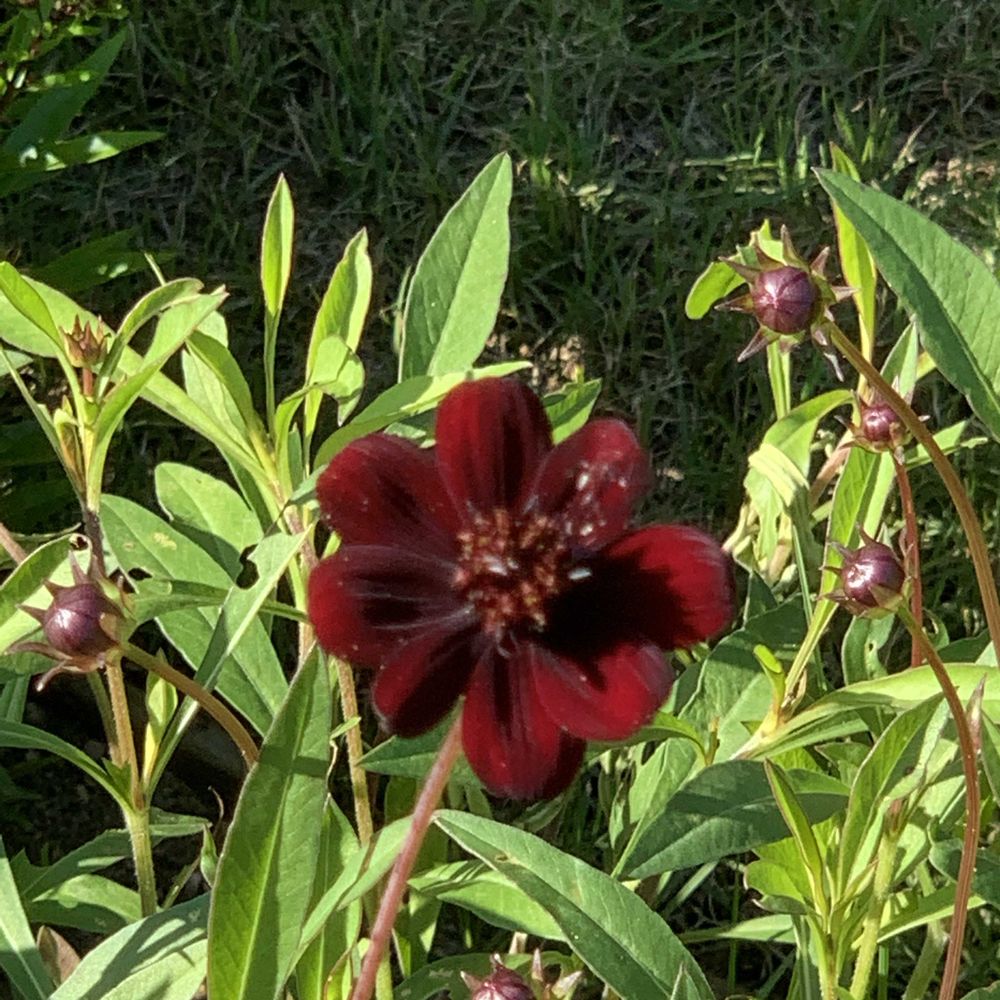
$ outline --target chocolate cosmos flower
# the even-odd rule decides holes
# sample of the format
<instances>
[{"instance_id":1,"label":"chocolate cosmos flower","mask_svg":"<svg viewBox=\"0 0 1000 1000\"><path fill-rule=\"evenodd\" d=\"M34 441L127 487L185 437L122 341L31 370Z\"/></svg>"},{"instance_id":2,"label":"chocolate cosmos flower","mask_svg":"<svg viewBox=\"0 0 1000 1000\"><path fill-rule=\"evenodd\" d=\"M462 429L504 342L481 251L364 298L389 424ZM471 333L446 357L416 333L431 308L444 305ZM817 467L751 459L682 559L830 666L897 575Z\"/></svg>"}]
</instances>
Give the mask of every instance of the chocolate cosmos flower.
<instances>
[{"instance_id":1,"label":"chocolate cosmos flower","mask_svg":"<svg viewBox=\"0 0 1000 1000\"><path fill-rule=\"evenodd\" d=\"M696 529L671 524L628 530L633 506L649 484L648 459L626 424L612 419L594 420L555 448L541 402L530 390L514 381L490 379L460 384L440 405L434 451L386 434L358 439L335 457L318 482L319 505L342 542L336 554L320 563L309 581L309 613L322 645L334 655L378 669L373 692L374 704L390 731L412 738L437 724L463 693L463 746L472 768L491 793L518 798L550 797L566 787L580 766L585 741L624 739L646 723L668 695L673 675L660 650L689 646L717 632L731 620L733 600L729 561L716 542Z\"/></svg>"}]
</instances>

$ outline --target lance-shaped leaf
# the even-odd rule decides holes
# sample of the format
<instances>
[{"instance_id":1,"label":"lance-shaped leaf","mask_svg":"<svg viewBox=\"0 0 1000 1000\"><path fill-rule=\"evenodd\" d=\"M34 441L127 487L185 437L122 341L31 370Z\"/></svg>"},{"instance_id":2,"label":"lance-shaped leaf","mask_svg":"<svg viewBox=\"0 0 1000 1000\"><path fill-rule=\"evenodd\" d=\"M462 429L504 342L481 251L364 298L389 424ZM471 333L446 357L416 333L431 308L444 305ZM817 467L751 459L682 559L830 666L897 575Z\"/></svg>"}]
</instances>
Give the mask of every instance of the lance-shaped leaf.
<instances>
[{"instance_id":1,"label":"lance-shaped leaf","mask_svg":"<svg viewBox=\"0 0 1000 1000\"><path fill-rule=\"evenodd\" d=\"M262 747L261 757L244 786L220 860L218 878L214 887L209 930L208 991L213 1000L274 1000L290 974L310 900L319 854L329 758L329 737L332 707L330 685L324 659L315 654L301 667Z\"/></svg>"},{"instance_id":2,"label":"lance-shaped leaf","mask_svg":"<svg viewBox=\"0 0 1000 1000\"><path fill-rule=\"evenodd\" d=\"M968 248L951 238L942 228L911 207L839 173L822 170L817 172L821 184L866 242L883 277L919 323L922 342L944 376L967 398L971 406L995 438L1000 439L1000 340L996 338L995 319L1000 313L1000 285L986 264Z\"/></svg>"},{"instance_id":3,"label":"lance-shaped leaf","mask_svg":"<svg viewBox=\"0 0 1000 1000\"><path fill-rule=\"evenodd\" d=\"M419 375L436 375L465 370L478 358L493 328L507 275L509 248L508 208L513 184L510 158L503 153L490 161L444 218L418 262L406 296L399 374L400 380Z\"/></svg>"},{"instance_id":4,"label":"lance-shaped leaf","mask_svg":"<svg viewBox=\"0 0 1000 1000\"><path fill-rule=\"evenodd\" d=\"M714 995L698 965L662 919L635 894L613 878L525 832L495 821L446 809L437 814L436 823L449 836L511 882L546 910L583 961L621 997L638 998L672 997L678 1000L710 1000Z\"/></svg>"}]
</instances>

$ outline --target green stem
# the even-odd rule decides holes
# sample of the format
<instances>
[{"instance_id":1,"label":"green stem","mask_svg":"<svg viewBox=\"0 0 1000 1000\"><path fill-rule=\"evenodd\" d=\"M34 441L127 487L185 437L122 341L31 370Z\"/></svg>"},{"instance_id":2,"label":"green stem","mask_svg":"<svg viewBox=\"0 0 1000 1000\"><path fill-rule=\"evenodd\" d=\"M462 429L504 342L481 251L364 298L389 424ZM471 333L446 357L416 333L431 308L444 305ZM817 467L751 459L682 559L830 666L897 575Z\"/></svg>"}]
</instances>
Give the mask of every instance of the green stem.
<instances>
[{"instance_id":1,"label":"green stem","mask_svg":"<svg viewBox=\"0 0 1000 1000\"><path fill-rule=\"evenodd\" d=\"M444 791L461 749L461 712L459 712L446 735L414 807L407 836L389 877L376 919L370 933L370 944L363 961L361 972L350 996L350 1000L370 1000L380 966L388 947L396 917L400 908L409 878L435 811Z\"/></svg>"},{"instance_id":2,"label":"green stem","mask_svg":"<svg viewBox=\"0 0 1000 1000\"><path fill-rule=\"evenodd\" d=\"M878 949L878 941L882 918L894 875L897 838L884 831L877 855L872 894L864 922L850 992L854 1000L863 1000L867 997L871 974Z\"/></svg>"},{"instance_id":3,"label":"green stem","mask_svg":"<svg viewBox=\"0 0 1000 1000\"><path fill-rule=\"evenodd\" d=\"M109 750L116 740L116 733L114 719L107 691L97 672L90 672L85 675L90 688L101 719Z\"/></svg>"},{"instance_id":4,"label":"green stem","mask_svg":"<svg viewBox=\"0 0 1000 1000\"><path fill-rule=\"evenodd\" d=\"M822 1000L838 1000L838 973L833 955L835 950L817 936L817 941L821 942L818 967Z\"/></svg>"},{"instance_id":5,"label":"green stem","mask_svg":"<svg viewBox=\"0 0 1000 1000\"><path fill-rule=\"evenodd\" d=\"M917 442L923 446L948 491L957 512L966 536L980 591L990 638L995 651L1000 655L1000 601L990 561L989 550L978 518L961 481L947 457L935 441L933 436L907 402L884 378L839 329L833 328L830 333L831 341L853 367L867 378L868 382L891 408Z\"/></svg>"},{"instance_id":6,"label":"green stem","mask_svg":"<svg viewBox=\"0 0 1000 1000\"><path fill-rule=\"evenodd\" d=\"M902 1000L925 1000L930 991L930 985L946 943L946 936L938 921L932 921L927 927L924 941L905 991Z\"/></svg>"},{"instance_id":7,"label":"green stem","mask_svg":"<svg viewBox=\"0 0 1000 1000\"><path fill-rule=\"evenodd\" d=\"M148 818L148 806L141 781L123 675L118 655L113 653L106 660L105 671L114 725L114 741L111 749L112 761L128 771L130 786L130 807L125 812L126 824L129 832L139 892L142 916L148 916L156 911L157 897Z\"/></svg>"},{"instance_id":8,"label":"green stem","mask_svg":"<svg viewBox=\"0 0 1000 1000\"><path fill-rule=\"evenodd\" d=\"M142 916L150 916L157 911L157 891L155 879L155 871L152 854L152 844L148 806L144 805L143 808L130 811L125 815L126 823L130 838L136 871Z\"/></svg>"},{"instance_id":9,"label":"green stem","mask_svg":"<svg viewBox=\"0 0 1000 1000\"><path fill-rule=\"evenodd\" d=\"M904 515L905 527L903 550L907 578L911 588L910 607L914 619L919 623L923 623L923 602L919 542L919 531L914 500L905 460L902 455L892 454L902 510ZM915 637L911 637L911 666L917 666L922 660L920 645Z\"/></svg>"},{"instance_id":10,"label":"green stem","mask_svg":"<svg viewBox=\"0 0 1000 1000\"><path fill-rule=\"evenodd\" d=\"M122 648L124 656L147 671L159 677L196 702L225 730L240 751L248 768L258 760L259 752L252 738L236 717L223 703L194 680L176 670L161 660L130 643L125 643Z\"/></svg>"},{"instance_id":11,"label":"green stem","mask_svg":"<svg viewBox=\"0 0 1000 1000\"><path fill-rule=\"evenodd\" d=\"M360 725L353 725L347 731L348 767L351 784L356 824L360 843L364 849L371 841L374 833L369 793L366 773L360 763L363 752L363 748ZM333 659L337 673L342 715L345 722L359 716L358 702L353 672L349 664L335 656Z\"/></svg>"},{"instance_id":12,"label":"green stem","mask_svg":"<svg viewBox=\"0 0 1000 1000\"><path fill-rule=\"evenodd\" d=\"M971 894L980 829L980 815L981 805L976 744L973 738L966 713L945 666L923 628L914 618L906 606L901 604L896 613L918 641L941 687L953 718L960 746L965 783L966 803L966 821L961 860L955 890L955 899L944 972L939 996L940 1000L952 1000L956 989L961 959L968 905Z\"/></svg>"}]
</instances>

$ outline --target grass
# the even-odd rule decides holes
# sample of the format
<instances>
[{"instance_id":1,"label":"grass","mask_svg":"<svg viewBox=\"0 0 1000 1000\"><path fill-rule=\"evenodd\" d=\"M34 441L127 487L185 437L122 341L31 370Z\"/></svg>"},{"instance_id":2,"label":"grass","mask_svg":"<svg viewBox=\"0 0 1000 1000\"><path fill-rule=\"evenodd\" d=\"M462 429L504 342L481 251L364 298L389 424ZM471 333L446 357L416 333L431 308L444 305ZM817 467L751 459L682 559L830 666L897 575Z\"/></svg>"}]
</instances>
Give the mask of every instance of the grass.
<instances>
[{"instance_id":1,"label":"grass","mask_svg":"<svg viewBox=\"0 0 1000 1000\"><path fill-rule=\"evenodd\" d=\"M364 344L367 360L385 364L398 285L448 207L488 157L505 148L516 162L511 271L497 339L508 352L527 351L548 377L578 363L606 380L601 406L638 424L660 472L652 506L669 517L709 524L723 536L737 518L747 457L771 416L763 367L733 362L751 332L747 319L719 314L693 324L682 313L687 290L708 259L729 250L765 217L788 224L804 253L834 239L830 213L809 171L828 162L828 142L837 141L858 164L864 177L917 204L994 263L1000 238L1000 201L997 194L1000 9L993 0L830 0L745 5L734 0L356 0L316 4L313 0L135 4L128 40L110 79L88 108L82 128L160 129L166 139L89 169L69 172L4 205L4 249L21 261L41 263L87 238L128 227L171 275L191 274L230 287L226 313L237 355L249 365L260 354L262 313L256 264L264 209L279 170L289 178L297 208L297 251L278 370L298 370L314 309L347 239L363 225L369 230L377 284ZM938 596L956 627L976 628L958 595L971 593L963 540L929 474L916 477L933 550L925 565L942 579ZM121 454L137 459L135 476L114 488L148 492L151 465L185 451L153 414L144 425L131 423ZM994 538L1000 524L1000 476L974 451L961 465ZM132 277L94 290L95 306L113 320L148 280ZM804 393L830 381L824 364L803 349L796 356L797 381ZM918 399L942 424L956 413L952 397L933 384ZM887 309L885 334L898 330L898 317Z\"/></svg>"},{"instance_id":2,"label":"grass","mask_svg":"<svg viewBox=\"0 0 1000 1000\"><path fill-rule=\"evenodd\" d=\"M43 261L79 237L131 227L172 274L191 274L230 286L229 321L238 352L249 361L261 342L257 255L264 205L279 170L287 174L298 206L297 259L282 351L293 366L312 310L348 237L364 224L372 236L377 308L366 333L369 357L386 354L396 288L441 216L481 164L498 149L509 149L518 167L513 217L513 265L500 328L503 343L542 358L581 351L587 371L606 377L605 407L639 422L664 474L656 499L680 515L725 527L736 516L747 443L760 434L765 383L759 366L731 362L747 332L746 321L718 315L695 325L683 318L682 301L697 271L768 215L789 224L806 250L831 239L832 228L809 171L827 160L826 142L837 140L871 178L935 211L979 247L993 248L998 230L996 196L982 189L997 147L992 128L1000 71L984 41L1000 32L1000 13L990 2L946 4L915 0L902 15L891 1L742 6L727 0L705 3L531 2L254 2L135 6L129 40L111 79L87 111L93 124L162 129L167 139L92 169L68 174L8 206L8 237L24 260ZM97 292L98 306L115 317L137 284L122 280ZM970 165L966 198L948 175L948 161ZM803 356L807 379L827 377Z\"/></svg>"}]
</instances>

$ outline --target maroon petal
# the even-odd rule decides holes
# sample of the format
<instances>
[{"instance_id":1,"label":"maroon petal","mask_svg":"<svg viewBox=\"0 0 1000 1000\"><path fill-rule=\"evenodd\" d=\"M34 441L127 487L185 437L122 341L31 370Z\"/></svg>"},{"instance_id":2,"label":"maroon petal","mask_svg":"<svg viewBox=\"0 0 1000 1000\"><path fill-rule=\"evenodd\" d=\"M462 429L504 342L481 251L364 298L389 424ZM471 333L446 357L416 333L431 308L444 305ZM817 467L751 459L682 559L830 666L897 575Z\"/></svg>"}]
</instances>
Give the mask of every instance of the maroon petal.
<instances>
[{"instance_id":1,"label":"maroon petal","mask_svg":"<svg viewBox=\"0 0 1000 1000\"><path fill-rule=\"evenodd\" d=\"M551 431L541 403L529 388L513 380L491 378L461 384L449 393L440 406L436 422L437 460L440 473L460 514L471 510L487 514L498 508L513 509L533 482L542 460L551 447Z\"/></svg>"},{"instance_id":2,"label":"maroon petal","mask_svg":"<svg viewBox=\"0 0 1000 1000\"><path fill-rule=\"evenodd\" d=\"M452 627L444 626L432 630L402 647L385 665L377 675L373 688L373 697L376 709L390 731L405 737L415 736L431 728L445 716L465 689L479 654L474 641L475 633L468 629L457 631Z\"/></svg>"},{"instance_id":3,"label":"maroon petal","mask_svg":"<svg viewBox=\"0 0 1000 1000\"><path fill-rule=\"evenodd\" d=\"M573 735L589 740L617 740L626 738L648 722L669 694L673 679L673 671L657 647L649 643L623 643L584 660L537 648L532 664L535 689L540 699L554 719Z\"/></svg>"},{"instance_id":4,"label":"maroon petal","mask_svg":"<svg viewBox=\"0 0 1000 1000\"><path fill-rule=\"evenodd\" d=\"M529 503L536 503L545 514L557 514L567 536L584 550L595 551L621 535L626 530L636 502L651 484L649 460L632 431L622 421L611 419L593 420L553 449L544 462Z\"/></svg>"},{"instance_id":5,"label":"maroon petal","mask_svg":"<svg viewBox=\"0 0 1000 1000\"><path fill-rule=\"evenodd\" d=\"M320 642L327 651L361 665L376 666L385 661L404 643L412 640L434 626L451 624L456 631L469 621L472 611L461 603L451 587L454 565L446 561L428 558L396 548L348 545L320 563L310 576L308 590L308 612Z\"/></svg>"},{"instance_id":6,"label":"maroon petal","mask_svg":"<svg viewBox=\"0 0 1000 1000\"><path fill-rule=\"evenodd\" d=\"M459 522L437 469L433 454L400 437L384 434L373 434L351 443L332 460L317 482L317 496L326 520L346 544L395 545L447 555L454 551Z\"/></svg>"},{"instance_id":7,"label":"maroon petal","mask_svg":"<svg viewBox=\"0 0 1000 1000\"><path fill-rule=\"evenodd\" d=\"M471 767L489 791L494 795L518 799L534 799L554 796L568 786L580 767L585 743L564 732L543 706L533 687L531 664L521 658L524 646L508 659L494 650L489 651L475 668L467 693L463 713L463 747Z\"/></svg>"},{"instance_id":8,"label":"maroon petal","mask_svg":"<svg viewBox=\"0 0 1000 1000\"><path fill-rule=\"evenodd\" d=\"M593 610L609 622L618 622L614 630L621 636L644 636L665 649L686 647L714 635L733 619L734 597L731 560L715 540L697 529L678 525L658 525L642 529L625 536L607 548L593 567L594 579L599 582L595 594L602 606Z\"/></svg>"}]
</instances>

